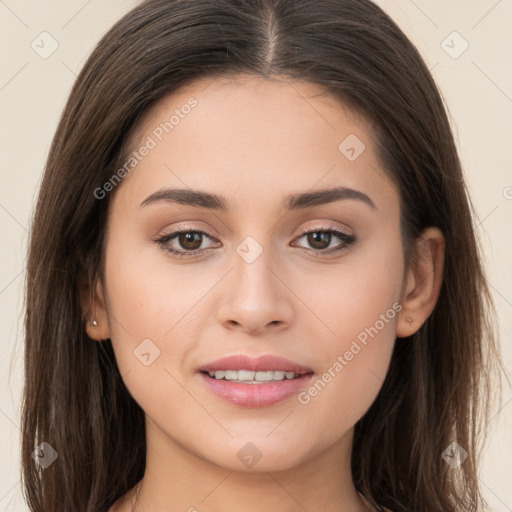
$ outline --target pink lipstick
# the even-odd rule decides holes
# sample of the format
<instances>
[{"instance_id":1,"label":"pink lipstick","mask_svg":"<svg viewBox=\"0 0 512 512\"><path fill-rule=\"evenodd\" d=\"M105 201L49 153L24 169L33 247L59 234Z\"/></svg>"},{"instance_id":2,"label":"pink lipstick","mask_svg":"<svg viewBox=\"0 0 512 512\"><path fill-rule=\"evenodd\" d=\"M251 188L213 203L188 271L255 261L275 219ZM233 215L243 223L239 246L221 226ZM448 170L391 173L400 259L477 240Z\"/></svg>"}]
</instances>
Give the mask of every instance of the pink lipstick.
<instances>
[{"instance_id":1,"label":"pink lipstick","mask_svg":"<svg viewBox=\"0 0 512 512\"><path fill-rule=\"evenodd\" d=\"M218 360L203 366L198 369L205 384L209 390L222 399L239 406L256 408L268 406L284 400L295 394L308 385L314 373L312 369L289 360L277 356L267 355L254 358L244 355L233 355Z\"/></svg>"}]
</instances>

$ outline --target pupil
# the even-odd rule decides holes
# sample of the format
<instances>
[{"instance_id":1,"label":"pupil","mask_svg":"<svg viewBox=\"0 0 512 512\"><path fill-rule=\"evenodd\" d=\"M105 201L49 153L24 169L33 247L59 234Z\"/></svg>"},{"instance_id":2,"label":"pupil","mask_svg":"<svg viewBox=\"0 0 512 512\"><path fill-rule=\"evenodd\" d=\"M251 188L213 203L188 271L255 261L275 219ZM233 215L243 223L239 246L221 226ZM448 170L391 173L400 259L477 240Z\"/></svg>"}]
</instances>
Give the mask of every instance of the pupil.
<instances>
[{"instance_id":1,"label":"pupil","mask_svg":"<svg viewBox=\"0 0 512 512\"><path fill-rule=\"evenodd\" d=\"M183 233L179 235L179 241L182 247L186 249L194 250L199 248L201 244L201 234L194 232L186 232L188 233Z\"/></svg>"},{"instance_id":2,"label":"pupil","mask_svg":"<svg viewBox=\"0 0 512 512\"><path fill-rule=\"evenodd\" d=\"M308 242L313 248L318 249L324 249L329 246L331 239L331 233L325 232L315 232L308 234Z\"/></svg>"}]
</instances>

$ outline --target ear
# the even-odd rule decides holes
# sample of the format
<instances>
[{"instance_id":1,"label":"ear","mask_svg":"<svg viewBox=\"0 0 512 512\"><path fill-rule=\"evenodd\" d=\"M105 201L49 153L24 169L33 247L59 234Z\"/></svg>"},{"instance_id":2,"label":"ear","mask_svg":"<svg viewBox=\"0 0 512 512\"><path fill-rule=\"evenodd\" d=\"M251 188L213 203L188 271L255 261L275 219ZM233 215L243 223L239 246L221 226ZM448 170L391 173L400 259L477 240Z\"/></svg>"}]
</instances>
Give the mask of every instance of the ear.
<instances>
[{"instance_id":1,"label":"ear","mask_svg":"<svg viewBox=\"0 0 512 512\"><path fill-rule=\"evenodd\" d=\"M103 286L100 278L97 278L93 287L83 291L81 297L82 307L85 325L85 329L88 335L91 339L99 341L108 339L111 335L108 313L105 304L106 304Z\"/></svg>"},{"instance_id":2,"label":"ear","mask_svg":"<svg viewBox=\"0 0 512 512\"><path fill-rule=\"evenodd\" d=\"M445 240L441 231L436 227L429 227L423 231L416 241L416 253L411 259L410 268L407 270L402 291L401 301L402 309L398 318L396 337L407 337L417 332L433 311L439 297L443 279L443 271L445 252Z\"/></svg>"}]
</instances>

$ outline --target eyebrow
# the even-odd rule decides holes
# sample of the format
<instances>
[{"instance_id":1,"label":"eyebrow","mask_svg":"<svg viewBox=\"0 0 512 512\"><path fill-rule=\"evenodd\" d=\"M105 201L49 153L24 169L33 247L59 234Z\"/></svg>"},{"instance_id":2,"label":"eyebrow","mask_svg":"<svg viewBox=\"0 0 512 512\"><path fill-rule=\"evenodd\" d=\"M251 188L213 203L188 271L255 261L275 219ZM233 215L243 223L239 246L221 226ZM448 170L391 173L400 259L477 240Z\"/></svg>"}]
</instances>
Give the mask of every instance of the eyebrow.
<instances>
[{"instance_id":1,"label":"eyebrow","mask_svg":"<svg viewBox=\"0 0 512 512\"><path fill-rule=\"evenodd\" d=\"M175 203L194 207L226 212L230 210L228 202L224 197L210 193L188 189L180 189L164 188L153 193L149 196L141 203L140 207L144 207L159 202ZM290 195L285 198L283 202L283 208L287 210L299 210L327 204L337 201L351 199L360 201L369 206L376 211L377 209L373 201L364 193L350 188L342 187L334 188Z\"/></svg>"}]
</instances>

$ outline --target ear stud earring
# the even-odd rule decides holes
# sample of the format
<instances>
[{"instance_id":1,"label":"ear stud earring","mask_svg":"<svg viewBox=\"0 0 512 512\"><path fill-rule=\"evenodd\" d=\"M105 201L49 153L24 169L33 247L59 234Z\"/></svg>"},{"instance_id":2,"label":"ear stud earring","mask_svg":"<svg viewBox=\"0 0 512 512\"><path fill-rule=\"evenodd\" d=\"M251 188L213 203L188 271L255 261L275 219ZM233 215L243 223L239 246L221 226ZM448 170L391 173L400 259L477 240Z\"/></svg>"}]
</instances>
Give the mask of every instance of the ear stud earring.
<instances>
[{"instance_id":1,"label":"ear stud earring","mask_svg":"<svg viewBox=\"0 0 512 512\"><path fill-rule=\"evenodd\" d=\"M412 323L413 322L413 318L411 317L406 317L405 319L408 323Z\"/></svg>"},{"instance_id":2,"label":"ear stud earring","mask_svg":"<svg viewBox=\"0 0 512 512\"><path fill-rule=\"evenodd\" d=\"M98 326L98 322L95 320L93 320L90 322L92 327L96 327Z\"/></svg>"}]
</instances>

